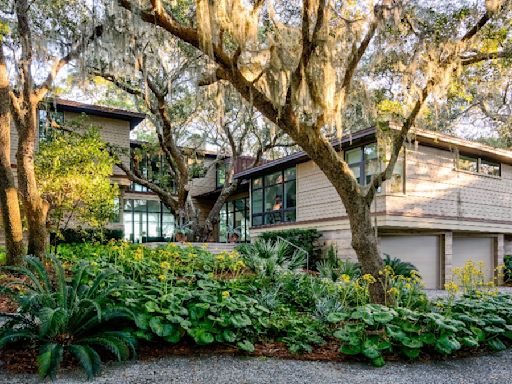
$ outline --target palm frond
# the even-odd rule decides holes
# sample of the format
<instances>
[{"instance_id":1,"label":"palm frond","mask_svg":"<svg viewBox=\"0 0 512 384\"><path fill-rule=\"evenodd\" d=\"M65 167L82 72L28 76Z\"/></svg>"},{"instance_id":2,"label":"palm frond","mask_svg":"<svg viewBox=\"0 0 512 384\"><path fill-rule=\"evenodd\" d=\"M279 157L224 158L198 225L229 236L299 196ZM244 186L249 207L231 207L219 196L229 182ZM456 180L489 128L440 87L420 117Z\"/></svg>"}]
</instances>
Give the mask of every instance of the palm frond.
<instances>
[{"instance_id":1,"label":"palm frond","mask_svg":"<svg viewBox=\"0 0 512 384\"><path fill-rule=\"evenodd\" d=\"M87 345L74 344L67 347L70 352L77 358L87 375L88 379L92 379L96 375L99 373L100 369L101 360L99 355L94 349Z\"/></svg>"},{"instance_id":2,"label":"palm frond","mask_svg":"<svg viewBox=\"0 0 512 384\"><path fill-rule=\"evenodd\" d=\"M38 357L37 356L39 376L43 379L49 377L53 380L55 377L56 373L59 368L62 361L63 353L63 346L59 344L55 343L48 343L43 345L40 349Z\"/></svg>"}]
</instances>

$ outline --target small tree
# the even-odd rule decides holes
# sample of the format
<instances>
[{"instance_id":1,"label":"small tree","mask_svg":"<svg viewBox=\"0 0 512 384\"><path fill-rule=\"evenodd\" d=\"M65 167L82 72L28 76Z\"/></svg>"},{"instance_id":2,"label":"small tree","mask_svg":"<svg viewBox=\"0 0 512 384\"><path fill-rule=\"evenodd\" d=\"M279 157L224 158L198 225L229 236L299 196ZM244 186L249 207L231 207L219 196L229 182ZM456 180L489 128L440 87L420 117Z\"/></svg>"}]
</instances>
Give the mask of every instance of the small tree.
<instances>
[{"instance_id":1,"label":"small tree","mask_svg":"<svg viewBox=\"0 0 512 384\"><path fill-rule=\"evenodd\" d=\"M89 3L78 0L31 1L25 0L0 0L0 69L5 64L9 70L8 82L2 86L2 102L6 102L5 95L8 95L11 116L18 133L18 144L16 153L18 189L27 223L28 231L28 253L42 257L46 252L48 236L46 228L46 220L49 204L42 197L36 181L34 162L38 128L37 113L39 104L50 92L61 70L71 62L79 58L86 48L103 33L102 25L89 25L96 22L96 9L89 9ZM9 162L1 161L2 173L7 175L7 182L0 180L0 195L4 195L11 188L10 181L14 176ZM5 140L1 144L0 156L6 153L7 144ZM8 237L17 238L17 233L10 233ZM17 221L17 216L13 210L11 217ZM10 204L14 207L13 196ZM19 228L17 224L12 228ZM6 129L4 124L2 131Z\"/></svg>"},{"instance_id":2,"label":"small tree","mask_svg":"<svg viewBox=\"0 0 512 384\"><path fill-rule=\"evenodd\" d=\"M115 199L119 193L117 184L111 184L110 177L114 163L96 128L90 127L83 133L77 133L84 125L84 119L69 123L68 127L74 127L73 131L54 130L49 138L41 142L36 159L36 176L43 196L50 204L47 225L56 238L55 246L61 235L61 231L65 229L72 223L79 223L94 228L102 229L114 215Z\"/></svg>"}]
</instances>

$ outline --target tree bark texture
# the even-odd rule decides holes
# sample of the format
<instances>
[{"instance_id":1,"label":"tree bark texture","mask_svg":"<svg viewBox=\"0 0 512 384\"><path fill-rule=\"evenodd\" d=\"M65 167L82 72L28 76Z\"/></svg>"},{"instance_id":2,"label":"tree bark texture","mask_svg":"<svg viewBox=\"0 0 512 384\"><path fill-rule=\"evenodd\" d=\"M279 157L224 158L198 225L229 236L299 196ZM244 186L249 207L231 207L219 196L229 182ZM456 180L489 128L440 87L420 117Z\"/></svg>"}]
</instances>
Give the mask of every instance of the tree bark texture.
<instances>
[{"instance_id":1,"label":"tree bark texture","mask_svg":"<svg viewBox=\"0 0 512 384\"><path fill-rule=\"evenodd\" d=\"M15 265L21 263L24 252L22 224L21 215L18 197L18 192L15 184L14 175L11 167L10 150L10 144L11 116L9 100L9 91L10 87L6 65L3 53L3 48L0 41L0 207L2 216L7 255L6 265Z\"/></svg>"}]
</instances>

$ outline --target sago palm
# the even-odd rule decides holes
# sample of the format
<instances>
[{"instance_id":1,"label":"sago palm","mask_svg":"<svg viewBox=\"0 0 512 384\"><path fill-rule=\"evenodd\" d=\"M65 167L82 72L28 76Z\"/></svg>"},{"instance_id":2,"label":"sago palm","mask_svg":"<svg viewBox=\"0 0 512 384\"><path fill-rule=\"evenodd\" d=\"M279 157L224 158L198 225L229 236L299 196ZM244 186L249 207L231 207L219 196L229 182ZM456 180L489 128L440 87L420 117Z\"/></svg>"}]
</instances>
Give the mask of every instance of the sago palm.
<instances>
[{"instance_id":1,"label":"sago palm","mask_svg":"<svg viewBox=\"0 0 512 384\"><path fill-rule=\"evenodd\" d=\"M3 292L11 295L19 305L18 313L4 315L7 319L0 329L0 349L11 343L23 342L39 347L39 353L37 358L39 374L43 378L54 378L66 351L74 355L90 378L97 374L100 368L100 356L95 348L99 347L109 351L119 360L126 360L135 353L135 340L130 333L115 329L113 322L121 323L133 320L133 315L126 308L114 306L111 295L120 289L122 283L113 281L112 271L105 271L92 278L86 274L86 265L77 269L70 282L66 282L66 277L61 263L53 257L48 258L53 268L46 269L39 259L32 257L26 257L26 267L8 267L2 268L22 277L2 287Z\"/></svg>"}]
</instances>

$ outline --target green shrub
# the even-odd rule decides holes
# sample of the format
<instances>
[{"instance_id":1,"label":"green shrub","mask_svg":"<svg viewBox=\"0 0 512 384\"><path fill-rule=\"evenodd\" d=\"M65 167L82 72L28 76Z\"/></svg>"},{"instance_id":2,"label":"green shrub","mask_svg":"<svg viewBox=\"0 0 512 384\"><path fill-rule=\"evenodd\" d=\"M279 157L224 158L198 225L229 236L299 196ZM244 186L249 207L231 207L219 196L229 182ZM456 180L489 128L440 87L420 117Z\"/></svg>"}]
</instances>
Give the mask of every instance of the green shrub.
<instances>
[{"instance_id":1,"label":"green shrub","mask_svg":"<svg viewBox=\"0 0 512 384\"><path fill-rule=\"evenodd\" d=\"M504 281L509 284L512 284L512 255L505 255L504 258Z\"/></svg>"},{"instance_id":2,"label":"green shrub","mask_svg":"<svg viewBox=\"0 0 512 384\"><path fill-rule=\"evenodd\" d=\"M0 265L4 265L6 263L7 257L6 251L5 247L0 246Z\"/></svg>"},{"instance_id":3,"label":"green shrub","mask_svg":"<svg viewBox=\"0 0 512 384\"><path fill-rule=\"evenodd\" d=\"M403 261L398 258L392 258L389 254L384 254L385 256L383 260L385 265L391 267L394 273L401 276L408 277L412 277L412 272L415 271L417 272L418 270L412 263Z\"/></svg>"},{"instance_id":4,"label":"green shrub","mask_svg":"<svg viewBox=\"0 0 512 384\"><path fill-rule=\"evenodd\" d=\"M306 254L292 247L288 244L280 240L276 241L257 239L253 244L245 244L238 249L247 267L256 273L266 276L275 276L276 274L291 271L297 271L306 267Z\"/></svg>"},{"instance_id":5,"label":"green shrub","mask_svg":"<svg viewBox=\"0 0 512 384\"><path fill-rule=\"evenodd\" d=\"M392 308L380 305L370 304L357 308L349 315L343 316L344 324L333 335L342 342L340 353L350 355L363 355L378 367L385 364L384 356L388 353L398 353L410 359L416 359L424 350L432 350L444 355L450 355L464 347L470 348L485 345L496 351L505 349L512 339L512 297L508 295L500 295L496 297L465 297L455 300L451 299L440 301L438 306L423 312L400 307Z\"/></svg>"},{"instance_id":6,"label":"green shrub","mask_svg":"<svg viewBox=\"0 0 512 384\"><path fill-rule=\"evenodd\" d=\"M275 242L282 238L307 252L309 256L309 261L308 263L310 268L315 267L316 263L321 260L322 254L321 245L319 240L322 235L315 229L288 229L290 230L272 231L263 232L259 237L263 240ZM289 250L290 255L295 251L292 246Z\"/></svg>"},{"instance_id":7,"label":"green shrub","mask_svg":"<svg viewBox=\"0 0 512 384\"><path fill-rule=\"evenodd\" d=\"M130 333L118 330L121 325L133 317L125 307L114 306L111 297L122 289L120 282L112 284L108 281L113 275L113 271L105 271L94 277L87 276L86 266L82 266L76 270L70 283L68 283L61 263L52 257L53 270L47 271L41 261L35 258L26 258L27 267L4 267L3 269L22 276L2 287L2 291L13 297L20 307L16 314L2 315L7 318L0 330L0 349L10 343L26 342L28 346L34 344L40 349L37 359L40 376L54 378L62 361L65 351L74 354L89 378L97 374L100 368L100 357L95 348L100 347L109 351L119 360L125 360L134 354L135 340Z\"/></svg>"},{"instance_id":8,"label":"green shrub","mask_svg":"<svg viewBox=\"0 0 512 384\"><path fill-rule=\"evenodd\" d=\"M62 239L58 239L60 244L73 244L91 242L99 242L105 245L108 241L115 240L122 240L124 235L123 230L117 229L104 229L100 230L94 229L80 229L68 228L61 231ZM55 242L52 238L52 244Z\"/></svg>"},{"instance_id":9,"label":"green shrub","mask_svg":"<svg viewBox=\"0 0 512 384\"><path fill-rule=\"evenodd\" d=\"M316 268L319 272L321 277L332 279L334 281L338 280L343 275L349 276L351 279L355 279L361 276L361 269L359 263L351 260L343 260L337 257L336 253L333 247L330 247L325 258L316 264ZM416 276L418 276L417 269L412 263L403 261L397 258L392 258L386 253L383 261L385 266L390 266L395 275L411 278L413 271L416 271Z\"/></svg>"}]
</instances>

